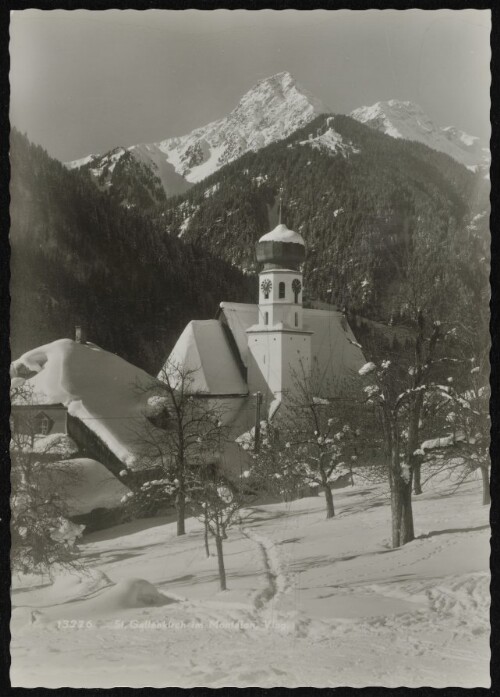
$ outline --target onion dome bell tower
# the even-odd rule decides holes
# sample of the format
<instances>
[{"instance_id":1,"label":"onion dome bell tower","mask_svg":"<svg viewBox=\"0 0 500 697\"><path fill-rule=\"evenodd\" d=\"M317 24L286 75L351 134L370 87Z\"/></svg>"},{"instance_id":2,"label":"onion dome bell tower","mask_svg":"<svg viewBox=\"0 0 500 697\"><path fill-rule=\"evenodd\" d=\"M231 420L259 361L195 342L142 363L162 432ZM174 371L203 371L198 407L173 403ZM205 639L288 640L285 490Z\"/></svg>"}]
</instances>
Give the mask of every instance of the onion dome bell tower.
<instances>
[{"instance_id":1,"label":"onion dome bell tower","mask_svg":"<svg viewBox=\"0 0 500 697\"><path fill-rule=\"evenodd\" d=\"M303 310L302 306L303 280L299 265L305 260L305 242L300 234L291 230L284 224L280 223L277 227L260 238L256 246L256 259L263 265L259 277L259 285L258 322L247 330L250 354L252 358L248 373L248 378L250 390L261 390L270 397L281 399L285 393L290 392L298 379L310 370L311 352L311 332L303 328Z\"/></svg>"},{"instance_id":2,"label":"onion dome bell tower","mask_svg":"<svg viewBox=\"0 0 500 697\"><path fill-rule=\"evenodd\" d=\"M305 258L305 244L301 235L289 229L283 224L279 224L276 228L259 239L256 248L256 255L257 261L264 265L259 277L259 323L265 326L273 327L280 325L292 328L302 329L302 304L303 282L299 267Z\"/></svg>"}]
</instances>

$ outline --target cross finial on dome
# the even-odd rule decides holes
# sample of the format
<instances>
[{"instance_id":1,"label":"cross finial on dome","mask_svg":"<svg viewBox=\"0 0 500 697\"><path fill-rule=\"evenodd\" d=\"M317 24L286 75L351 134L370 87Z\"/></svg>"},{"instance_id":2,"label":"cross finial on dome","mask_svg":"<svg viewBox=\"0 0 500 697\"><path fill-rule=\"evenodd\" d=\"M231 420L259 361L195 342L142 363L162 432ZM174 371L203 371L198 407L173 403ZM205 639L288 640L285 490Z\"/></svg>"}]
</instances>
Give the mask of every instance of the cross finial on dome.
<instances>
[{"instance_id":1,"label":"cross finial on dome","mask_svg":"<svg viewBox=\"0 0 500 697\"><path fill-rule=\"evenodd\" d=\"M282 202L283 186L280 186L279 193L279 223L281 226L282 220Z\"/></svg>"}]
</instances>

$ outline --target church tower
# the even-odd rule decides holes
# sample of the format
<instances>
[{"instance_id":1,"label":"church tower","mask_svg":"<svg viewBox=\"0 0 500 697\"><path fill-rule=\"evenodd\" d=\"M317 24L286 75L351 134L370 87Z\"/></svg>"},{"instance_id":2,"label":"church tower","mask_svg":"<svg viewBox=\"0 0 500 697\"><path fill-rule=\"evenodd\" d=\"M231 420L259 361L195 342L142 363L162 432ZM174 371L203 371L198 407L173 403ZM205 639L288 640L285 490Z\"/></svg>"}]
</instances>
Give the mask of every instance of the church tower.
<instances>
[{"instance_id":1,"label":"church tower","mask_svg":"<svg viewBox=\"0 0 500 697\"><path fill-rule=\"evenodd\" d=\"M261 237L256 246L256 258L263 266L259 276L259 304L258 323L247 330L249 351L251 358L248 371L248 383L251 391L261 391L271 399L276 398L280 399L292 391L297 380L310 372L311 362L311 332L304 329L302 304L303 280L300 265L305 257L305 243L300 234L288 229L285 225L280 223L275 229Z\"/></svg>"}]
</instances>

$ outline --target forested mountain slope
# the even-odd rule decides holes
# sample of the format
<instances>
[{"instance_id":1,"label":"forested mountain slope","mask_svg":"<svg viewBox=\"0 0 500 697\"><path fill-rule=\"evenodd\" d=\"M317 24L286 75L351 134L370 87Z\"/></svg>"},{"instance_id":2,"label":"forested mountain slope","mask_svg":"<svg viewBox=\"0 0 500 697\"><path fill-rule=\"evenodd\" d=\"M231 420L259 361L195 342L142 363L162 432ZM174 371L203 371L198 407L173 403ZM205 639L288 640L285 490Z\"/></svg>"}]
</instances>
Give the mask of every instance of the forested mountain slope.
<instances>
[{"instance_id":1,"label":"forested mountain slope","mask_svg":"<svg viewBox=\"0 0 500 697\"><path fill-rule=\"evenodd\" d=\"M255 283L215 255L194 243L177 239L166 232L162 219L120 206L112 197L96 188L87 175L67 169L14 129L11 135L11 232L11 350L14 358L31 348L62 337L73 337L75 323L85 325L88 339L151 372L157 370L186 323L191 319L213 317L221 300L246 301L253 299Z\"/></svg>"},{"instance_id":2,"label":"forested mountain slope","mask_svg":"<svg viewBox=\"0 0 500 697\"><path fill-rule=\"evenodd\" d=\"M170 234L192 242L247 270L255 271L254 242L275 224L279 189L283 186L283 219L289 227L299 231L306 241L305 284L308 297L332 302L378 320L404 320L410 296L418 290L427 295L413 300L435 307L435 301L445 293L454 294L456 303L472 292L470 285L475 283L471 269L481 259L487 276L489 183L449 157L418 143L389 137L345 116L321 116L285 140L239 158L194 187L185 195L166 201L164 219Z\"/></svg>"}]
</instances>

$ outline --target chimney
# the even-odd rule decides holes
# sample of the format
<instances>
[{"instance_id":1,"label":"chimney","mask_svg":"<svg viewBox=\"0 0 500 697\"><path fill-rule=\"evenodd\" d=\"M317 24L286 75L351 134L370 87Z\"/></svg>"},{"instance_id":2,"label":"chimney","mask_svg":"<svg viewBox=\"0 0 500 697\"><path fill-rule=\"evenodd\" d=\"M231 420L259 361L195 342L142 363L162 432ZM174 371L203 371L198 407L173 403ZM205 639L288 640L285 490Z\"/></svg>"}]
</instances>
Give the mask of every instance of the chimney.
<instances>
[{"instance_id":1,"label":"chimney","mask_svg":"<svg viewBox=\"0 0 500 697\"><path fill-rule=\"evenodd\" d=\"M84 328L80 325L76 325L75 328L75 342L78 343L85 343L85 335Z\"/></svg>"}]
</instances>

